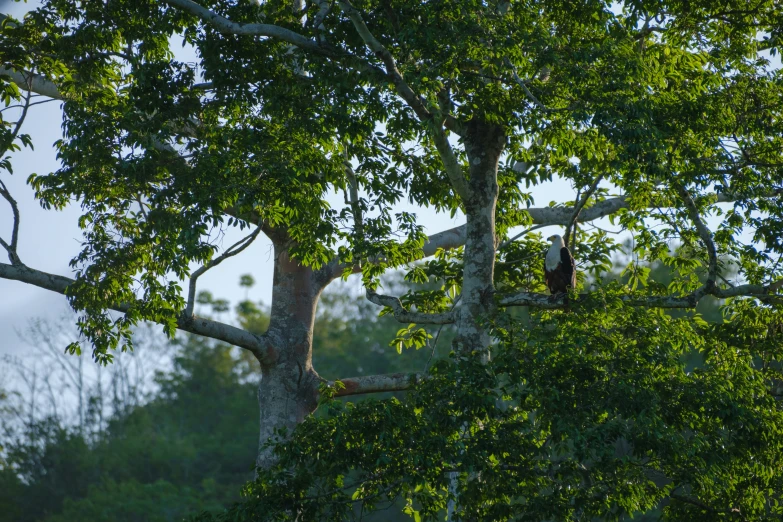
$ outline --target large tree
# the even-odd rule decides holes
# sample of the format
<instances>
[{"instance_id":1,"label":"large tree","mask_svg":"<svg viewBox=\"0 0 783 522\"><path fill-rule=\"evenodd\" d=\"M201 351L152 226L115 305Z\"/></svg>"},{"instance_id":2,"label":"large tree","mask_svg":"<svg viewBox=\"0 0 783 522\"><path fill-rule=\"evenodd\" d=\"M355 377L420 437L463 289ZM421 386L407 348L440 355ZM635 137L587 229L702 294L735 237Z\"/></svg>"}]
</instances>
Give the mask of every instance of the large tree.
<instances>
[{"instance_id":1,"label":"large tree","mask_svg":"<svg viewBox=\"0 0 783 522\"><path fill-rule=\"evenodd\" d=\"M768 58L779 51L783 12L773 0L704 2L408 1L270 1L114 0L106 2L48 1L21 20L4 19L1 43L6 104L22 104L22 116L3 129L4 152L29 141L20 128L32 92L63 100L64 138L56 144L62 165L58 171L29 179L44 207L60 207L75 199L83 207L84 248L73 261L76 279L44 273L24 264L17 254L19 217L13 197L2 184L0 191L13 209L14 221L3 241L10 263L0 264L0 276L66 294L99 361L109 360L113 349L129 344L131 327L142 319L218 339L251 351L261 363L259 468L270 470L277 458L264 443L274 433L289 433L315 410L322 380L312 365L313 324L319 295L331 281L361 272L368 298L408 326L397 335L400 345L422 343L426 334L413 325L454 324L454 355L489 364L490 346L547 345L539 336L551 328L641 321L647 309L695 307L706 295L731 301L728 312L738 324L753 314L764 333L765 351L753 351L741 364L756 380L775 370L774 327L779 318L781 231L781 75ZM275 264L270 325L262 336L193 315L198 275L245 248L261 232L273 241ZM541 291L541 241L535 236L509 237L513 227L563 226L584 272L604 270L615 247L603 230L583 225L606 215L635 238L630 282L581 295L549 297ZM415 216L393 209L404 199L465 215L466 225L426 237ZM412 281L440 280L443 289L396 296L377 294L379 276L387 269L405 265ZM343 379L338 395L408 388L416 376L382 375ZM531 188L557 178L569 180L577 190L573 205L534 207ZM507 310L521 305L537 310L570 308L571 315L543 311L523 335L503 321L517 321ZM647 284L643 260L674 266L677 276L667 288ZM210 231L224 225L248 230L246 239L220 252ZM198 64L178 61L172 49L181 42L197 50ZM345 193L344 208L328 206L325 195L334 189ZM456 498L459 468L450 470L449 498ZM777 403L764 393L758 398L777 420ZM534 386L536 374L504 372ZM662 324L647 326L677 336L683 333ZM464 484L480 482L476 473L462 474ZM564 347L580 345L563 332ZM472 433L467 421L457 431ZM651 347L662 339L645 338Z\"/></svg>"}]
</instances>

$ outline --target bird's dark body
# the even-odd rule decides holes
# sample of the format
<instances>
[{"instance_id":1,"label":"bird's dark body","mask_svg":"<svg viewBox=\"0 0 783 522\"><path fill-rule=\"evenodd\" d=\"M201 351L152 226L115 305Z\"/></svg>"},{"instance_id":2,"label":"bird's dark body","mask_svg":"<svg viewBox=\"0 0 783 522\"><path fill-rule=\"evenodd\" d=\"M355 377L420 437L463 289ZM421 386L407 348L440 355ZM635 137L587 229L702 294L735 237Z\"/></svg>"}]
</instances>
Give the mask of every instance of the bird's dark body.
<instances>
[{"instance_id":1,"label":"bird's dark body","mask_svg":"<svg viewBox=\"0 0 783 522\"><path fill-rule=\"evenodd\" d=\"M568 248L565 247L560 250L560 262L555 269L550 271L545 268L545 280L550 292L554 295L567 292L569 288L575 288L575 277L576 273L574 260Z\"/></svg>"}]
</instances>

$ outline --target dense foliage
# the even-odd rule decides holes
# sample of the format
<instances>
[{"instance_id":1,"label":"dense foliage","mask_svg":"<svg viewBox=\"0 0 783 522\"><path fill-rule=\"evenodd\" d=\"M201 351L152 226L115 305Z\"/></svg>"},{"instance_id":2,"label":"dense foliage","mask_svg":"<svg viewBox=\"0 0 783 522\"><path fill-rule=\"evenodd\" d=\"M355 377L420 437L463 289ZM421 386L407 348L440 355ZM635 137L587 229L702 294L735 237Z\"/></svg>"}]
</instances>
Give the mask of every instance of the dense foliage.
<instances>
[{"instance_id":1,"label":"dense foliage","mask_svg":"<svg viewBox=\"0 0 783 522\"><path fill-rule=\"evenodd\" d=\"M654 512L672 520L780 520L783 485L783 416L778 398L769 393L770 382L781 382L782 339L780 329L767 327L782 318L751 302L725 307L726 320L710 323L696 317L673 318L658 311L626 308L606 294L574 311L533 314L527 328L501 317L493 330L498 338L489 363L483 364L479 353L438 361L429 379L400 399L346 404L328 401L329 417L307 419L290 440L278 444L279 466L263 472L246 490L247 500L225 516L225 520L332 520L361 519L363 514L399 501L416 520L439 520L446 508L452 473L457 473L460 500L457 516L469 520L617 520L629 513ZM704 362L686 370L686 358L696 352Z\"/></svg>"}]
</instances>

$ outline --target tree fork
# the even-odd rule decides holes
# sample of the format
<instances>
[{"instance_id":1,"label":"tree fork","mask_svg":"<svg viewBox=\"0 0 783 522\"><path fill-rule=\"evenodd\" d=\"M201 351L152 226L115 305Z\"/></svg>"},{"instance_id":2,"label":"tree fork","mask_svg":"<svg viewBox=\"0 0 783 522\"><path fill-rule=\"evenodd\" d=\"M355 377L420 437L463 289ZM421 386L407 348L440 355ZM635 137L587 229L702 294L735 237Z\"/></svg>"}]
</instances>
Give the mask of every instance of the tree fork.
<instances>
[{"instance_id":1,"label":"tree fork","mask_svg":"<svg viewBox=\"0 0 783 522\"><path fill-rule=\"evenodd\" d=\"M289 240L284 232L269 233L274 245L274 271L270 323L266 336L270 344L268 351L270 357L260 363L262 377L258 390L260 421L259 446L256 463L259 468L267 468L274 464L274 458L271 448L265 444L281 429L290 434L296 426L316 409L318 390L321 380L312 365L312 350L314 325L317 303L327 280L321 273L299 263L289 255Z\"/></svg>"}]
</instances>

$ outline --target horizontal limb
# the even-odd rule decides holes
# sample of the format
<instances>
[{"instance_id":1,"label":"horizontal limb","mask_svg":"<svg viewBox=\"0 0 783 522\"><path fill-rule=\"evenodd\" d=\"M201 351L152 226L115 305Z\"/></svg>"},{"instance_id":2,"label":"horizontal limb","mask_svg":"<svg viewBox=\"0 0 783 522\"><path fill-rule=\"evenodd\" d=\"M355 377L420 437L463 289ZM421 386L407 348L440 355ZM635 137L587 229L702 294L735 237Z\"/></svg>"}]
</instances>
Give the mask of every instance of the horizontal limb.
<instances>
[{"instance_id":1,"label":"horizontal limb","mask_svg":"<svg viewBox=\"0 0 783 522\"><path fill-rule=\"evenodd\" d=\"M393 374L387 374L353 377L338 380L344 385L343 389L337 390L335 396L339 397L371 393L402 391L409 389L410 387L423 379L422 374L412 373L397 373ZM331 387L336 383L328 380L327 385Z\"/></svg>"},{"instance_id":2,"label":"horizontal limb","mask_svg":"<svg viewBox=\"0 0 783 522\"><path fill-rule=\"evenodd\" d=\"M721 289L716 286L709 288L703 287L692 293L684 296L650 296L646 297L626 296L619 296L620 300L630 306L657 308L695 308L703 297L709 295L721 299L736 297L749 297L763 299L774 297L776 291L783 287L783 279L767 285L741 285L726 289ZM580 294L576 299L570 298L566 301L566 293L554 296L539 293L525 292L520 292L500 298L499 306L527 306L544 309L561 309L571 304L587 299L591 294Z\"/></svg>"},{"instance_id":3,"label":"horizontal limb","mask_svg":"<svg viewBox=\"0 0 783 522\"><path fill-rule=\"evenodd\" d=\"M319 51L324 51L317 42L288 29L276 25L255 23L249 24L240 24L232 21L206 8L191 0L162 0L170 6L191 13L210 25L220 33L228 34L267 37L286 42L300 48Z\"/></svg>"},{"instance_id":4,"label":"horizontal limb","mask_svg":"<svg viewBox=\"0 0 783 522\"><path fill-rule=\"evenodd\" d=\"M225 342L251 351L260 360L268 359L269 349L265 335L257 335L230 325L209 319L190 315L182 314L177 321L177 326L180 330ZM66 277L33 269L21 264L15 265L0 263L0 279L15 280L65 295L67 287L76 281ZM131 308L127 303L108 307L123 314Z\"/></svg>"}]
</instances>

